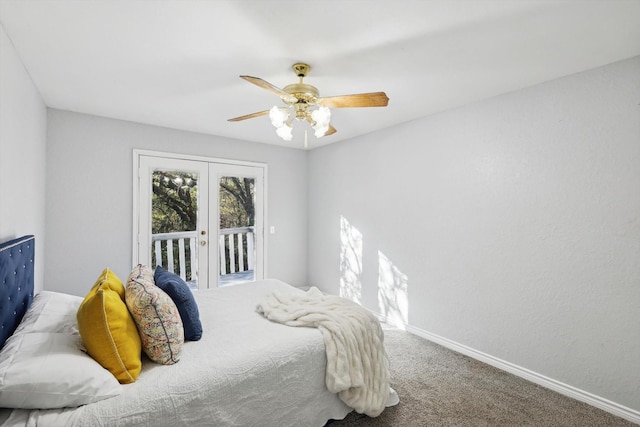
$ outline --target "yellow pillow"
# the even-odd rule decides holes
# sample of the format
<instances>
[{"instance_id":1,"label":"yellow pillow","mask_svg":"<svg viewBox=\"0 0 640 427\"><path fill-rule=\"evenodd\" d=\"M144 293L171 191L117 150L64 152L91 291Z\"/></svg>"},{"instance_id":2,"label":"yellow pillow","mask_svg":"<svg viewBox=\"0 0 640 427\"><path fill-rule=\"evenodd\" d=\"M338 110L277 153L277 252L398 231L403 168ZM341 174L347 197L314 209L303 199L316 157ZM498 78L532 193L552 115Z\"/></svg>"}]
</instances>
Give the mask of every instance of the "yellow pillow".
<instances>
[{"instance_id":1,"label":"yellow pillow","mask_svg":"<svg viewBox=\"0 0 640 427\"><path fill-rule=\"evenodd\" d=\"M125 301L125 289L120 279L109 269L105 269L79 307L77 314L78 328L84 344L89 355L114 375L119 382L124 384L134 382L139 375L142 367L141 354L142 349L141 342L136 325L127 308Z\"/></svg>"}]
</instances>

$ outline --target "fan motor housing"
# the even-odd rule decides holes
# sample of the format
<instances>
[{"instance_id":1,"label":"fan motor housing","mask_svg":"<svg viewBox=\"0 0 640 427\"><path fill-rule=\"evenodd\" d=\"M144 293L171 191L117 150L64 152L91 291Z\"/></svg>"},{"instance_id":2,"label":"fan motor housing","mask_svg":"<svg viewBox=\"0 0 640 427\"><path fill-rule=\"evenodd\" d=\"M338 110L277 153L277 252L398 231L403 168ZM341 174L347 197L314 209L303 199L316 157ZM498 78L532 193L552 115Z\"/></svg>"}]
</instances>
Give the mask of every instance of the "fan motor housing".
<instances>
[{"instance_id":1,"label":"fan motor housing","mask_svg":"<svg viewBox=\"0 0 640 427\"><path fill-rule=\"evenodd\" d=\"M303 102L309 104L314 104L317 100L319 96L319 92L317 88L311 85L303 83L297 83L288 85L283 88L284 91L296 97L298 101L296 102Z\"/></svg>"}]
</instances>

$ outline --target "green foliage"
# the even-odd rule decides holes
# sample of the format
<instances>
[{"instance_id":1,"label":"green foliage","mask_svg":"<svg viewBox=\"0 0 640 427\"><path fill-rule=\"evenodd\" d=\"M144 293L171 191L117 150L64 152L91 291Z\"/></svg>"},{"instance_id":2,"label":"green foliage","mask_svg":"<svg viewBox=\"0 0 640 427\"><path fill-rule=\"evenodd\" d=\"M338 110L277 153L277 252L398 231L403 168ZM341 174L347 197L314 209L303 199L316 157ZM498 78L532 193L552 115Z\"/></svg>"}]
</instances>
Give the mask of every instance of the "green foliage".
<instances>
[{"instance_id":1,"label":"green foliage","mask_svg":"<svg viewBox=\"0 0 640 427\"><path fill-rule=\"evenodd\" d=\"M154 171L152 177L153 198L152 203L152 234L178 231L192 231L197 229L197 188L198 178L197 174L171 171ZM222 177L220 181L220 229L250 226L255 225L255 208L254 204L255 192L255 180L251 178Z\"/></svg>"},{"instance_id":2,"label":"green foliage","mask_svg":"<svg viewBox=\"0 0 640 427\"><path fill-rule=\"evenodd\" d=\"M222 177L220 181L220 229L250 226L255 225L255 211L254 202L255 184L254 179L248 178L226 177Z\"/></svg>"},{"instance_id":3,"label":"green foliage","mask_svg":"<svg viewBox=\"0 0 640 427\"><path fill-rule=\"evenodd\" d=\"M197 175L192 173L159 171L154 171L152 177L153 196L152 201L152 234L176 231L192 231L197 229Z\"/></svg>"}]
</instances>

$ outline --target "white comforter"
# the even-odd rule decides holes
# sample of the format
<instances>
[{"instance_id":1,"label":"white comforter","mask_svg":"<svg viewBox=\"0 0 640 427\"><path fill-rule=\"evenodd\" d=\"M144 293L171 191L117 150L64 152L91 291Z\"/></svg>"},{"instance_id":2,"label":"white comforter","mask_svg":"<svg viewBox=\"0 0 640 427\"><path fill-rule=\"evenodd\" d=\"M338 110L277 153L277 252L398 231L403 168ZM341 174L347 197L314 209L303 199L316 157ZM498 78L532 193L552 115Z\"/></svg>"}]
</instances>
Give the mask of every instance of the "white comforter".
<instances>
[{"instance_id":1,"label":"white comforter","mask_svg":"<svg viewBox=\"0 0 640 427\"><path fill-rule=\"evenodd\" d=\"M275 291L268 294L256 309L270 320L291 326L317 327L323 334L327 356L326 385L329 391L337 393L342 401L360 413L375 417L381 413L387 404L390 392L388 362L383 344L384 336L380 323L371 313L359 305L341 297L323 294L314 286L307 292Z\"/></svg>"},{"instance_id":2,"label":"white comforter","mask_svg":"<svg viewBox=\"0 0 640 427\"><path fill-rule=\"evenodd\" d=\"M292 328L269 321L255 311L256 305L269 293L275 291L300 291L276 279L196 292L203 328L202 341L185 343L180 361L174 365L160 365L145 359L139 381L124 386L120 396L72 409L50 410L14 410L3 425L54 426L157 426L263 426L323 426L328 419L342 419L352 410L334 394L328 391L324 383L326 363L323 338L317 330L306 328Z\"/></svg>"}]
</instances>

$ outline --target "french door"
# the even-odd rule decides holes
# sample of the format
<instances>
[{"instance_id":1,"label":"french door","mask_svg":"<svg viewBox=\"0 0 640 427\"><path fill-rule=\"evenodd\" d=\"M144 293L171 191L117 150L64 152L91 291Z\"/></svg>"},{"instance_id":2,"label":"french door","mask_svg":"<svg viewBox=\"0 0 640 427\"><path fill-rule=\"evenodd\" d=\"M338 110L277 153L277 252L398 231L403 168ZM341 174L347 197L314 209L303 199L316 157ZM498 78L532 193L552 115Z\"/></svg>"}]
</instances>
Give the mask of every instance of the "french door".
<instances>
[{"instance_id":1,"label":"french door","mask_svg":"<svg viewBox=\"0 0 640 427\"><path fill-rule=\"evenodd\" d=\"M134 223L133 262L145 264L153 268L159 265L179 275L195 290L223 286L262 279L264 275L264 178L266 166L257 164L228 162L222 160L183 156L176 157L169 155L136 151L134 155L134 175L138 178L134 190Z\"/></svg>"}]
</instances>

